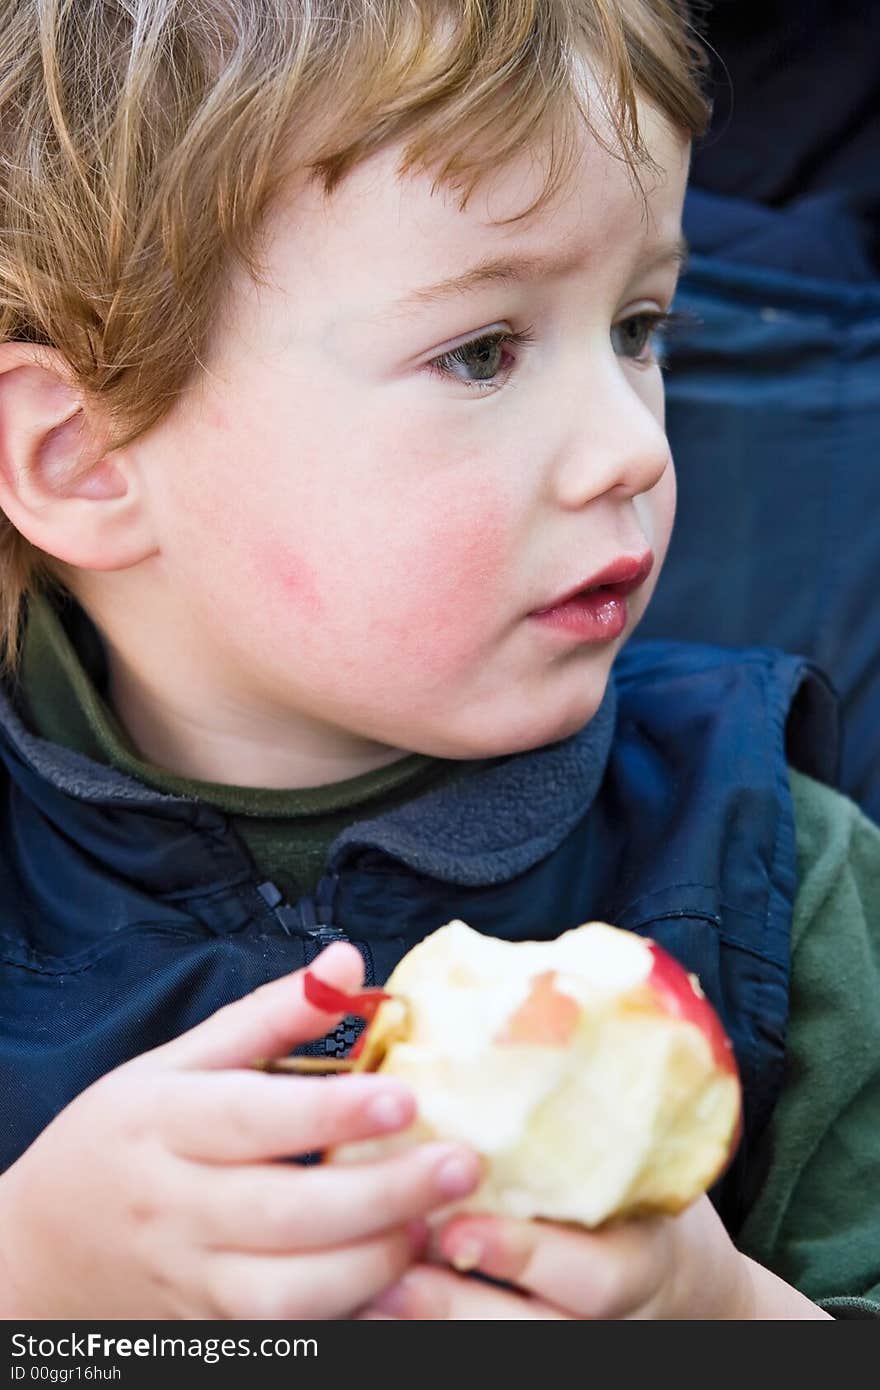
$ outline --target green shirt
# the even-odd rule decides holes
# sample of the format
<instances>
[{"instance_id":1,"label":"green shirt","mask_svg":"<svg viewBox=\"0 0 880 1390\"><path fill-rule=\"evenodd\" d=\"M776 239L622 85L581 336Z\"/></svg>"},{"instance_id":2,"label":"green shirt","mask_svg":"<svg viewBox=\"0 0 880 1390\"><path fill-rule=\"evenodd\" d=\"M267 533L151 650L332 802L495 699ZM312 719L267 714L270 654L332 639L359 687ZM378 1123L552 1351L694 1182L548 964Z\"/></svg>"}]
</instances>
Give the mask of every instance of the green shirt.
<instances>
[{"instance_id":1,"label":"green shirt","mask_svg":"<svg viewBox=\"0 0 880 1390\"><path fill-rule=\"evenodd\" d=\"M797 773L792 773L798 856L798 889L792 928L792 959L786 1083L756 1159L769 1159L768 1177L746 1220L739 1243L746 1252L838 1317L880 1316L880 831L849 800Z\"/></svg>"},{"instance_id":2,"label":"green shirt","mask_svg":"<svg viewBox=\"0 0 880 1390\"><path fill-rule=\"evenodd\" d=\"M740 1248L838 1317L880 1317L880 831L845 797L792 771L799 881L792 926L791 1004L785 1088L754 1158L767 1166L767 1177L739 1236ZM333 786L293 792L219 786L186 780L141 761L100 690L105 674L100 640L87 620L68 613L69 633L47 601L37 599L31 607L23 655L22 692L32 727L42 736L118 768L158 789L201 799L228 813L262 872L292 898L314 886L330 843L346 825L465 773L474 766L411 755L390 767Z\"/></svg>"}]
</instances>

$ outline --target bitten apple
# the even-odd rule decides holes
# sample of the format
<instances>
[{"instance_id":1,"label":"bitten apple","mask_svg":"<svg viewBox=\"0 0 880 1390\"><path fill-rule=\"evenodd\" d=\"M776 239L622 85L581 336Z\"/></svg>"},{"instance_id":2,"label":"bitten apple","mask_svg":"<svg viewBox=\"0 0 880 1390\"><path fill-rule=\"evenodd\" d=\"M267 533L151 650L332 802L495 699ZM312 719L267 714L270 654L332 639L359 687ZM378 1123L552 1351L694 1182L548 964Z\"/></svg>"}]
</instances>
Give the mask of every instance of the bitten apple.
<instances>
[{"instance_id":1,"label":"bitten apple","mask_svg":"<svg viewBox=\"0 0 880 1390\"><path fill-rule=\"evenodd\" d=\"M612 1217L652 1211L677 1212L706 1190L728 1164L739 1137L741 1097L734 1052L721 1024L696 981L652 941L602 923L588 923L547 942L506 942L480 934L454 921L423 940L395 968L364 1037L357 1066L402 1078L416 1094L419 1120L405 1135L343 1146L328 1156L332 1162L352 1162L373 1158L425 1138L466 1141L485 1158L485 1177L478 1191L458 1208L575 1222L592 1228Z\"/></svg>"}]
</instances>

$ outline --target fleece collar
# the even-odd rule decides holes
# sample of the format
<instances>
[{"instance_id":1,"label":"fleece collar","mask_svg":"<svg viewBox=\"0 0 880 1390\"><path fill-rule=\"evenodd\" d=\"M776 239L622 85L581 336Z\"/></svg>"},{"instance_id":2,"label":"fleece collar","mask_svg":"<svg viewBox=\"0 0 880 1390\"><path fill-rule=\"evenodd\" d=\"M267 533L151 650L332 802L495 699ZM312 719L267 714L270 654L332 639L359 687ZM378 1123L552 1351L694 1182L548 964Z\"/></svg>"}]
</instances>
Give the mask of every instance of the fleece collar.
<instances>
[{"instance_id":1,"label":"fleece collar","mask_svg":"<svg viewBox=\"0 0 880 1390\"><path fill-rule=\"evenodd\" d=\"M597 793L608 759L615 726L616 696L611 683L594 718L575 735L563 741L493 763L481 773L437 789L376 818L353 824L337 838L331 850L331 868L353 850L377 849L436 879L465 886L489 885L504 882L525 871L552 852L579 821Z\"/></svg>"},{"instance_id":2,"label":"fleece collar","mask_svg":"<svg viewBox=\"0 0 880 1390\"><path fill-rule=\"evenodd\" d=\"M617 699L611 683L595 717L573 736L552 745L486 763L475 773L428 792L380 816L354 823L332 845L328 865L335 872L358 851L380 851L419 873L462 886L489 885L507 881L537 863L561 843L593 800L605 771L614 731ZM0 691L0 753L14 778L19 761L58 794L88 804L137 810L132 832L143 836L145 814L188 823L193 830L206 832L214 841L227 819L205 804L153 790L123 773L33 735L22 722L7 691Z\"/></svg>"}]
</instances>

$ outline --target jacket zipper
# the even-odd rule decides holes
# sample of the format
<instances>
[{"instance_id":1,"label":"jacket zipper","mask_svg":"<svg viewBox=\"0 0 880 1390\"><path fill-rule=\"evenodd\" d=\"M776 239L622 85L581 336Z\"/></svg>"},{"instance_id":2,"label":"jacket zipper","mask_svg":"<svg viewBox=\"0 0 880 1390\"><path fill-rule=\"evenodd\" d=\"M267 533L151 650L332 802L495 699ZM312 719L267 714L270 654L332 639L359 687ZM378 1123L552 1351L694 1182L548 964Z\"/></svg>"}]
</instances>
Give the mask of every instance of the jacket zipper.
<instances>
[{"instance_id":1,"label":"jacket zipper","mask_svg":"<svg viewBox=\"0 0 880 1390\"><path fill-rule=\"evenodd\" d=\"M268 881L259 885L257 890L287 935L303 937L315 946L310 952L307 948L305 965L309 964L331 942L350 940L344 930L333 922L333 908L338 879L337 874L327 874L319 882L313 897L304 897L294 906L285 902L280 891L274 883ZM363 1026L362 1020L349 1015L330 1033L297 1049L302 1055L323 1056L334 1059L344 1057L350 1050ZM365 958L365 984L372 984L371 961Z\"/></svg>"}]
</instances>

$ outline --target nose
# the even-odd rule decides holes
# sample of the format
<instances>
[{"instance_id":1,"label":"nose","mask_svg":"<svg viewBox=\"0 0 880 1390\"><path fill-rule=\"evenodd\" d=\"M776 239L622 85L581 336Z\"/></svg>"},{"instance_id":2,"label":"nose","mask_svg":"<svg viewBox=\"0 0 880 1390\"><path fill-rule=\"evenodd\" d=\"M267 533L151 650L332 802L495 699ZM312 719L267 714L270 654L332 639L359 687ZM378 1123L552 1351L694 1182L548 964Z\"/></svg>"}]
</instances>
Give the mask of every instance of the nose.
<instances>
[{"instance_id":1,"label":"nose","mask_svg":"<svg viewBox=\"0 0 880 1390\"><path fill-rule=\"evenodd\" d=\"M641 386L637 390L630 374L641 369L625 365L615 358L586 382L581 375L578 394L573 393L564 443L556 455L554 490L557 503L572 510L610 493L624 500L652 490L671 463L670 450L663 423L662 383L657 372L635 379Z\"/></svg>"}]
</instances>

